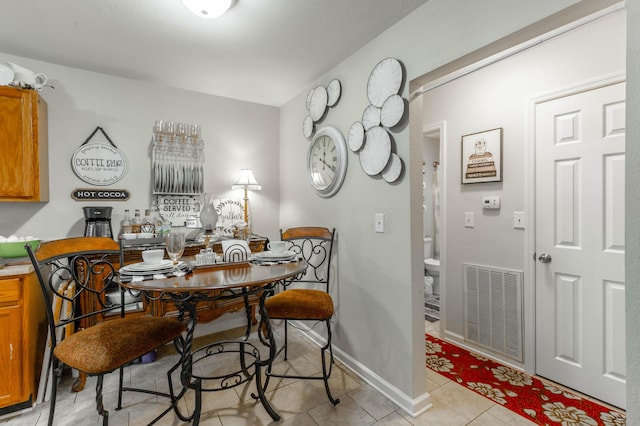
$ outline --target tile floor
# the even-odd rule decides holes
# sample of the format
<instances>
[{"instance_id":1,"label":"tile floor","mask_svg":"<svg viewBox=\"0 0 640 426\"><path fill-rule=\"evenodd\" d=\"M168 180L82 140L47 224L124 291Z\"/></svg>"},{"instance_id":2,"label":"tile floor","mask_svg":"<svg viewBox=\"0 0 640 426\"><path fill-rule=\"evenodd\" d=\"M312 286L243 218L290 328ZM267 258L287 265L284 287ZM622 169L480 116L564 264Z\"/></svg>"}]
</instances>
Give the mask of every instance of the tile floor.
<instances>
[{"instance_id":1,"label":"tile floor","mask_svg":"<svg viewBox=\"0 0 640 426\"><path fill-rule=\"evenodd\" d=\"M209 426L226 425L266 425L270 424L304 426L327 425L470 425L474 426L533 425L529 421L426 368L427 389L431 395L433 407L417 418L412 418L370 386L336 361L330 383L332 393L342 401L335 407L328 401L321 381L277 380L270 384L267 396L283 418L279 423L274 423L262 406L250 397L254 382L224 391L208 393L203 396L203 412L200 424ZM166 399L139 393L125 392L122 411L115 411L117 392L117 373L105 377L105 406L110 412L110 424L118 426L147 424L168 405ZM84 391L77 393L70 392L71 378L64 376L58 391L55 425L100 425L95 409L95 379L90 378ZM177 355L171 346L160 351L159 359L149 364L135 364L127 368L125 373L126 381L142 387L166 389L166 380L158 373L174 363ZM292 368L303 373L320 371L319 350L297 330L290 334L289 356ZM42 403L32 410L9 418L0 419L0 426L47 425L49 403ZM159 421L159 425L183 425L171 412ZM439 323L425 322L425 331L438 335ZM193 399L187 398L182 407L188 410Z\"/></svg>"}]
</instances>

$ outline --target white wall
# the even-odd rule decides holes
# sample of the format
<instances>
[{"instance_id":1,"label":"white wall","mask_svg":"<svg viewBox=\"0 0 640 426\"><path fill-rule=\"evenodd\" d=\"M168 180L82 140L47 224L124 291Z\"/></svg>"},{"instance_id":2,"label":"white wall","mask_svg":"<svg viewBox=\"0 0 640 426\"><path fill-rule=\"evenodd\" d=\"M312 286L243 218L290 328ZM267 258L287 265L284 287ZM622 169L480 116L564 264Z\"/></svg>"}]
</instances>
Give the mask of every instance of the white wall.
<instances>
[{"instance_id":1,"label":"white wall","mask_svg":"<svg viewBox=\"0 0 640 426\"><path fill-rule=\"evenodd\" d=\"M446 293L444 311L446 336L462 340L464 335L463 313L464 305L462 264L465 262L523 271L531 255L526 249L524 229L513 229L513 211L524 211L529 215L534 214L525 210L525 181L527 144L529 133L529 101L541 95L568 88L587 81L625 72L625 12L621 11L442 86L423 95L424 123L447 120L446 157L447 202L446 251L443 256L446 273ZM461 185L461 136L499 127L504 128L503 155L503 182ZM481 201L484 195L497 195L501 197L501 210L482 210ZM464 212L474 212L476 227L467 229L464 225ZM525 307L525 316L534 306L531 299ZM525 281L525 288L533 288L534 283Z\"/></svg>"},{"instance_id":2,"label":"white wall","mask_svg":"<svg viewBox=\"0 0 640 426\"><path fill-rule=\"evenodd\" d=\"M149 149L153 122L158 119L188 122L202 125L205 144L205 191L226 197L243 198L242 191L231 191L231 185L236 181L241 168L251 168L264 190L250 193L255 232L272 238L278 236L279 184L278 167L279 112L277 108L175 89L56 65L35 60L0 54L0 62L11 61L36 71L46 73L55 89L46 88L40 93L48 106L50 190L50 201L46 203L0 203L0 235L34 235L44 239L53 239L82 234L84 229L82 206L95 205L109 205L114 207L113 223L116 233L125 208L143 210L150 207L152 197ZM92 187L76 177L71 167L71 156L97 126L102 127L126 157L128 170L122 181L105 188L116 189L128 189L131 193L131 200L124 202L76 202L70 196L73 189Z\"/></svg>"},{"instance_id":3,"label":"white wall","mask_svg":"<svg viewBox=\"0 0 640 426\"><path fill-rule=\"evenodd\" d=\"M358 156L350 151L347 175L342 190L331 199L322 199L314 194L305 175L306 150L310 143L301 135L301 125L306 114L305 99L310 86L281 109L281 225L285 227L308 224L334 226L338 229L336 286L334 293L337 309L334 343L340 357L371 380L404 409L416 412L428 405L425 380L423 298L421 181L422 146L410 147L408 125L393 134L396 150L409 169L395 186L365 175L358 163ZM336 125L345 135L353 121L359 120L367 104L366 83L371 69L384 57L396 57L407 69L407 82L435 68L536 21L575 2L571 1L496 1L470 2L459 0L431 0L314 82L325 86L333 77L342 81L343 96L320 125ZM373 213L384 213L387 221L385 234L378 234L373 231ZM407 83L403 95L408 98Z\"/></svg>"}]
</instances>

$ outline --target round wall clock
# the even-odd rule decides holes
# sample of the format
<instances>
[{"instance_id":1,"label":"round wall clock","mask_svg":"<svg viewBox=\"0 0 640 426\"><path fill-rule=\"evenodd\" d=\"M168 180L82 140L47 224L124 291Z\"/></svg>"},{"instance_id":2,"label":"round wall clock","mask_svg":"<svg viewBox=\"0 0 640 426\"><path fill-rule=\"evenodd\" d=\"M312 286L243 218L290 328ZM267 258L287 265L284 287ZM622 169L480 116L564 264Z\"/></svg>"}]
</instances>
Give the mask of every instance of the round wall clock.
<instances>
[{"instance_id":1,"label":"round wall clock","mask_svg":"<svg viewBox=\"0 0 640 426\"><path fill-rule=\"evenodd\" d=\"M317 131L314 136L308 151L306 164L308 177L312 186L321 197L329 197L338 192L345 178L347 167L347 149L345 140L340 130L332 126L325 126Z\"/></svg>"},{"instance_id":2,"label":"round wall clock","mask_svg":"<svg viewBox=\"0 0 640 426\"><path fill-rule=\"evenodd\" d=\"M403 70L399 60L392 58L386 58L377 64L372 71L369 77L367 85L367 95L371 104L380 108L386 99L390 96L398 93L402 84L403 76Z\"/></svg>"}]
</instances>

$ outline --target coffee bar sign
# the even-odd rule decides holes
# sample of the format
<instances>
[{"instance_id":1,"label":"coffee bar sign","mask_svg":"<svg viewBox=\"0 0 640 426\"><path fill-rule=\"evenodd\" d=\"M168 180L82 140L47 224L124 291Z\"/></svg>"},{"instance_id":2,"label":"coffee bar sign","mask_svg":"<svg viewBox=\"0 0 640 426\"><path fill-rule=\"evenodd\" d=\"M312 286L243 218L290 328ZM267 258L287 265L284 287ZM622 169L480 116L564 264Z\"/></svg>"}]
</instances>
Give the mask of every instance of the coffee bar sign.
<instances>
[{"instance_id":1,"label":"coffee bar sign","mask_svg":"<svg viewBox=\"0 0 640 426\"><path fill-rule=\"evenodd\" d=\"M111 140L101 127L97 127L89 137L75 152L72 158L72 167L76 175L86 183L98 186L104 186L113 184L121 180L126 171L126 161L123 155ZM99 130L101 131L108 143L98 142L89 142Z\"/></svg>"}]
</instances>

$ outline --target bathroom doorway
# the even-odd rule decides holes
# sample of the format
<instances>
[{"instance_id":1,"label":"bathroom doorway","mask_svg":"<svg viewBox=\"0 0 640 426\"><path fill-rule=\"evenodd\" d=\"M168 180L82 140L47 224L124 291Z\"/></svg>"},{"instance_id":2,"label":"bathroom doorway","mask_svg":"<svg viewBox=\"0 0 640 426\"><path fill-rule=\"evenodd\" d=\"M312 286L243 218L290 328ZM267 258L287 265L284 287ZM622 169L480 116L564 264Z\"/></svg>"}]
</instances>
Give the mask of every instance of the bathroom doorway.
<instances>
[{"instance_id":1,"label":"bathroom doorway","mask_svg":"<svg viewBox=\"0 0 640 426\"><path fill-rule=\"evenodd\" d=\"M441 272L442 252L442 231L443 205L442 201L443 187L443 170L442 151L445 129L445 122L428 125L423 127L422 150L423 154L422 173L423 178L422 209L423 213L424 271L425 323L438 323L442 314L442 297L444 293L444 282Z\"/></svg>"}]
</instances>

